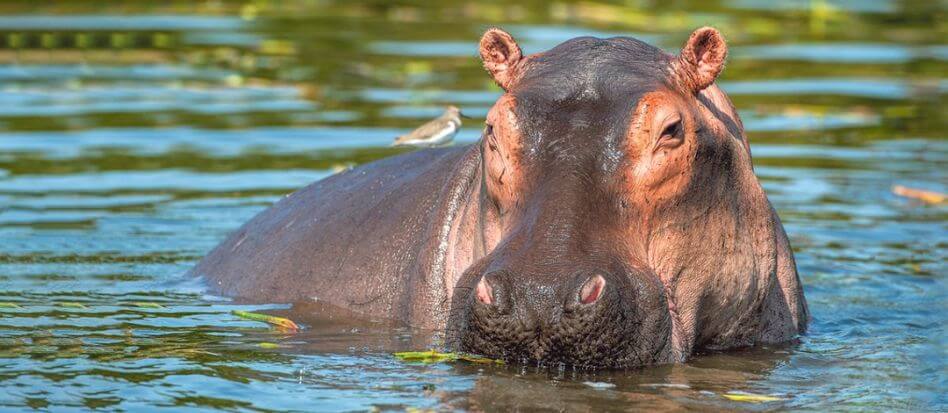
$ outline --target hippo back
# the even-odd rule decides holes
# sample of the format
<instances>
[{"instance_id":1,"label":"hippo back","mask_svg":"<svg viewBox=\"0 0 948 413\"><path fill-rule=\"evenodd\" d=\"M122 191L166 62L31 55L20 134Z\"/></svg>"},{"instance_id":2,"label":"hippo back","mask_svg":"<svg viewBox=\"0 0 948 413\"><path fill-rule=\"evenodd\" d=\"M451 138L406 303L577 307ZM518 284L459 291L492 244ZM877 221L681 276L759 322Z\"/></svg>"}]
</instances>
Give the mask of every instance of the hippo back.
<instances>
[{"instance_id":1,"label":"hippo back","mask_svg":"<svg viewBox=\"0 0 948 413\"><path fill-rule=\"evenodd\" d=\"M436 244L438 231L451 216L445 214L445 204L456 204L460 187L467 188L475 175L477 151L466 146L442 149L429 149L384 159L337 174L312 184L282 199L234 232L191 270L192 275L204 276L212 292L253 302L297 302L303 300L315 300L341 306L369 315L410 321L419 294L428 294L438 275L430 272L433 263L438 261Z\"/></svg>"}]
</instances>

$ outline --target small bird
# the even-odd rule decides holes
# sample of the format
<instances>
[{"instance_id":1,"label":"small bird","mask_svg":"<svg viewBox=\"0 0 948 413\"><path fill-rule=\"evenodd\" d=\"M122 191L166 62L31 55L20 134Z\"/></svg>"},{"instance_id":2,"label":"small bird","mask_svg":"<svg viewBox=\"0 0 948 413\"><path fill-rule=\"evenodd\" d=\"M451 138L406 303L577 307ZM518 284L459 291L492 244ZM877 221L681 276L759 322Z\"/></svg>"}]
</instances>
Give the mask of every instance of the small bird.
<instances>
[{"instance_id":1,"label":"small bird","mask_svg":"<svg viewBox=\"0 0 948 413\"><path fill-rule=\"evenodd\" d=\"M424 124L407 134L397 137L391 146L400 146L431 147L443 145L450 143L459 130L462 123L461 120L462 115L458 107L452 105L447 107L444 113L439 117Z\"/></svg>"}]
</instances>

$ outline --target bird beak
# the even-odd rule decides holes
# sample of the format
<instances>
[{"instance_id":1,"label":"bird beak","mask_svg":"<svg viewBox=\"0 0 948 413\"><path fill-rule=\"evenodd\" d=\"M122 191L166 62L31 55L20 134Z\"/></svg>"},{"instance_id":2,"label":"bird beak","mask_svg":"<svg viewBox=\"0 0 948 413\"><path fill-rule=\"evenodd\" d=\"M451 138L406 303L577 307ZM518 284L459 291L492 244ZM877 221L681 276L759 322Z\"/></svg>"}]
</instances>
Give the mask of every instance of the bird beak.
<instances>
[{"instance_id":1,"label":"bird beak","mask_svg":"<svg viewBox=\"0 0 948 413\"><path fill-rule=\"evenodd\" d=\"M466 115L460 112L458 112L459 116L462 118L468 119L472 119L472 117Z\"/></svg>"}]
</instances>

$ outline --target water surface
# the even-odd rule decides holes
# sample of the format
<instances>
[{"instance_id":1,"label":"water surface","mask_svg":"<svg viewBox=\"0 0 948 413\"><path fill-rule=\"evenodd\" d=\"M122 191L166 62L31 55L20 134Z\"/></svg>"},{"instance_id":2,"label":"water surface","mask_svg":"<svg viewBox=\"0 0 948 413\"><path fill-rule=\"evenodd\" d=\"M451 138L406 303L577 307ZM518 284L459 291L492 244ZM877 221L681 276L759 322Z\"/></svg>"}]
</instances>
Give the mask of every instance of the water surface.
<instances>
[{"instance_id":1,"label":"water surface","mask_svg":"<svg viewBox=\"0 0 948 413\"><path fill-rule=\"evenodd\" d=\"M944 101L948 88L945 13L932 1L791 1L704 1L604 3L403 2L398 5L343 2L0 2L0 410L114 410L191 409L332 411L436 409L585 411L655 409L946 410L946 207L920 204L891 194L893 184L948 192L948 161ZM407 364L390 356L393 351L425 349L438 339L378 320L361 321L324 307L246 306L206 294L201 284L182 274L233 229L287 193L341 169L399 153L386 144L451 103L480 118L500 94L476 60L476 41L487 26L503 25L532 53L573 37L631 35L675 51L695 26L718 26L730 41L731 59L720 81L742 114L751 139L757 171L791 238L813 319L810 331L798 344L701 355L686 364L620 372L593 372L520 366ZM289 314L308 328L294 335L230 315L236 309ZM774 398L764 403L733 402L724 395L745 392ZM468 121L458 138L463 143L478 139L480 119Z\"/></svg>"}]
</instances>

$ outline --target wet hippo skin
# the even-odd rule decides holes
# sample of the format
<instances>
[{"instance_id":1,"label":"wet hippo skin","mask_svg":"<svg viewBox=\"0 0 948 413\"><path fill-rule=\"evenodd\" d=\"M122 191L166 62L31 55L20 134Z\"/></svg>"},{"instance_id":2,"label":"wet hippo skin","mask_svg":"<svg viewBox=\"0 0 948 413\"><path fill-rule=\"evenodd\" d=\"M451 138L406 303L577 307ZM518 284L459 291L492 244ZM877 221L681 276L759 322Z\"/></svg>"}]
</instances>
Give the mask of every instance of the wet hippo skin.
<instances>
[{"instance_id":1,"label":"wet hippo skin","mask_svg":"<svg viewBox=\"0 0 948 413\"><path fill-rule=\"evenodd\" d=\"M723 36L711 27L695 30L676 56L632 38L575 38L543 53L524 55L511 34L492 28L481 38L480 51L486 70L505 92L489 111L481 139L473 145L414 152L366 164L315 183L283 199L236 231L191 271L205 277L213 292L259 302L295 302L315 299L371 316L395 319L419 328L443 331L453 348L518 362L596 367L629 367L683 361L700 349L721 349L789 341L805 331L808 313L789 244L781 224L753 171L750 148L740 120L727 95L713 83L723 69L728 51Z\"/></svg>"}]
</instances>

